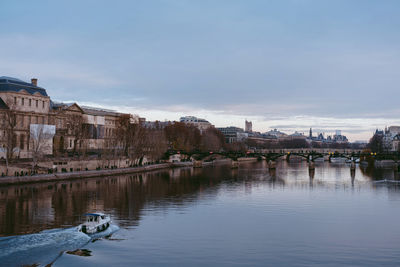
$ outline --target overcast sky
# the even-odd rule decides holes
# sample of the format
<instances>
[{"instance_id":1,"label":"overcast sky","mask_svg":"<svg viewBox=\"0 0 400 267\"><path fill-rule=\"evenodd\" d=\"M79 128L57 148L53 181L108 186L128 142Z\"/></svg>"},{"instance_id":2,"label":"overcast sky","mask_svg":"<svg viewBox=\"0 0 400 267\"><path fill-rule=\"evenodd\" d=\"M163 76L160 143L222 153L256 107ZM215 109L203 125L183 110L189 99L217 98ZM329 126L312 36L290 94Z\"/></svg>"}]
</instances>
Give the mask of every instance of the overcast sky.
<instances>
[{"instance_id":1,"label":"overcast sky","mask_svg":"<svg viewBox=\"0 0 400 267\"><path fill-rule=\"evenodd\" d=\"M374 1L361 0L357 1L292 0L196 1L183 0L109 1L30 1L0 0L0 76L11 76L27 81L36 76L53 100L72 101L136 113L150 120L175 120L184 115L193 115L205 118L217 126L243 126L246 118L253 121L253 129L264 132L274 128L290 133L296 130L306 133L311 126L317 131L331 133L338 128L352 140L369 139L374 129L400 123L400 2L396 0Z\"/></svg>"}]
</instances>

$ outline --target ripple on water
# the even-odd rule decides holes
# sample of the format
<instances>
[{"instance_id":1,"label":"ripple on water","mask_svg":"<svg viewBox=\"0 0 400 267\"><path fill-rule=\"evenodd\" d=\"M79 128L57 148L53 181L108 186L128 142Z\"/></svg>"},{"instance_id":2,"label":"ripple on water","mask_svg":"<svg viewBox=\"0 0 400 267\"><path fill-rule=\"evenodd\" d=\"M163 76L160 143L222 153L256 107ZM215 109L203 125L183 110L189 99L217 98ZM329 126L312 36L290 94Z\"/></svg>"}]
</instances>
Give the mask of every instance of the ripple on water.
<instances>
[{"instance_id":1,"label":"ripple on water","mask_svg":"<svg viewBox=\"0 0 400 267\"><path fill-rule=\"evenodd\" d=\"M95 240L110 235L115 232L118 231L119 227L115 225L111 225L108 229L100 233L93 234L89 236L81 232L77 231L76 227L64 229L57 229L47 230L34 234L6 237L0 238L0 262L2 266L19 266L33 264L45 265L51 263L58 258L63 251L75 250L82 247L91 240Z\"/></svg>"}]
</instances>

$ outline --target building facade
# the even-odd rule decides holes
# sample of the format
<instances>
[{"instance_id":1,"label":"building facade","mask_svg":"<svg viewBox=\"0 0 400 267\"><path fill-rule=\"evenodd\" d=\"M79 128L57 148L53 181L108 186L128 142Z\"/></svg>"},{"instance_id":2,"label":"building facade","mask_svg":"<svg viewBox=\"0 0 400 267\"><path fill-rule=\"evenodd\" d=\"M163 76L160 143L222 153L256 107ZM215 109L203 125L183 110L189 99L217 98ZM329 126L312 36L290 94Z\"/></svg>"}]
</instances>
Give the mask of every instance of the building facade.
<instances>
[{"instance_id":1,"label":"building facade","mask_svg":"<svg viewBox=\"0 0 400 267\"><path fill-rule=\"evenodd\" d=\"M14 146L13 153L15 157L22 158L31 157L33 141L30 137L31 124L43 125L44 126L54 125L54 118L50 114L50 98L47 94L46 90L37 85L37 79L33 78L30 83L25 82L15 78L2 76L0 79L0 98L2 104L0 110L2 123L0 126L0 146L2 149L0 157L4 157L7 136L9 131L12 131L12 137ZM7 119L11 119L10 116L12 116L15 123L10 130L10 125L6 125ZM46 146L45 154L52 154L52 147Z\"/></svg>"},{"instance_id":2,"label":"building facade","mask_svg":"<svg viewBox=\"0 0 400 267\"><path fill-rule=\"evenodd\" d=\"M224 127L216 128L224 135L226 143L233 143L240 142L248 138L248 133L246 133L243 129L238 127L231 126L229 127Z\"/></svg>"},{"instance_id":3,"label":"building facade","mask_svg":"<svg viewBox=\"0 0 400 267\"><path fill-rule=\"evenodd\" d=\"M392 126L388 127L385 127L385 131L381 131L382 136L382 140L383 150L390 152L399 151L399 140L400 130L400 126ZM377 130L376 134L379 132Z\"/></svg>"},{"instance_id":4,"label":"building facade","mask_svg":"<svg viewBox=\"0 0 400 267\"><path fill-rule=\"evenodd\" d=\"M336 130L334 135L325 137L324 133L320 133L316 136L313 136L312 134L312 130L310 127L309 135L306 140L308 143L327 144L327 145L334 144L346 144L349 142L347 137L344 135L342 135L341 130Z\"/></svg>"},{"instance_id":5,"label":"building facade","mask_svg":"<svg viewBox=\"0 0 400 267\"><path fill-rule=\"evenodd\" d=\"M210 123L210 122L204 119L199 118L192 116L186 116L180 118L180 122L192 125L199 129L201 133L206 130L210 128L215 126Z\"/></svg>"},{"instance_id":6,"label":"building facade","mask_svg":"<svg viewBox=\"0 0 400 267\"><path fill-rule=\"evenodd\" d=\"M252 122L250 121L245 120L245 132L251 133L252 131Z\"/></svg>"},{"instance_id":7,"label":"building facade","mask_svg":"<svg viewBox=\"0 0 400 267\"><path fill-rule=\"evenodd\" d=\"M96 151L107 148L107 140L112 138L115 139L119 121L122 116L129 116L131 123L138 123L144 120L136 115L119 113L115 111L82 106L82 107L75 103L57 103L52 101L44 88L38 86L38 79L32 79L30 84L15 78L1 76L0 81L0 158L5 158L6 147L11 146L6 136L10 136L9 132L12 132L12 157L21 158L31 158L34 152L35 142L34 136L37 136L38 129L45 129L41 131L49 138L49 133L55 130L50 143L47 139L45 147L41 153L45 155L49 155L71 151L83 150L90 151ZM15 123L11 128L7 122L6 118L10 118L12 116Z\"/></svg>"}]
</instances>

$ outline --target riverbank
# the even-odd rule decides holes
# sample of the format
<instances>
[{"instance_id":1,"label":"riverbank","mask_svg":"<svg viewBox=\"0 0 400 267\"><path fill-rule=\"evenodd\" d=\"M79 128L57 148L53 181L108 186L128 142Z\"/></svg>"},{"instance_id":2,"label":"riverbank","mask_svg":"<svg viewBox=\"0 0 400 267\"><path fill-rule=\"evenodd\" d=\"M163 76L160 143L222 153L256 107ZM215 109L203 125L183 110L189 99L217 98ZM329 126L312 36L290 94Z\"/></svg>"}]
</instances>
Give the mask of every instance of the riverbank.
<instances>
[{"instance_id":1,"label":"riverbank","mask_svg":"<svg viewBox=\"0 0 400 267\"><path fill-rule=\"evenodd\" d=\"M10 176L0 178L0 186L4 185L33 183L44 182L57 181L78 179L109 176L118 175L128 174L142 172L146 172L156 170L171 168L171 163L162 163L160 164L148 165L144 166L114 169L98 170L80 171L65 173L43 174L36 175L30 176L20 176L16 177Z\"/></svg>"},{"instance_id":2,"label":"riverbank","mask_svg":"<svg viewBox=\"0 0 400 267\"><path fill-rule=\"evenodd\" d=\"M65 173L43 174L36 175L30 176L8 176L0 178L0 186L3 186L15 184L24 184L44 182L58 181L89 178L109 176L120 175L144 172L152 171L156 170L167 169L177 167L192 167L194 162L177 162L175 163L165 163L135 167L95 170L81 171L69 172ZM208 162L203 162L203 166L212 165L216 165L227 164L231 163L231 159L221 159ZM244 158L238 160L241 162L256 161L256 158Z\"/></svg>"}]
</instances>

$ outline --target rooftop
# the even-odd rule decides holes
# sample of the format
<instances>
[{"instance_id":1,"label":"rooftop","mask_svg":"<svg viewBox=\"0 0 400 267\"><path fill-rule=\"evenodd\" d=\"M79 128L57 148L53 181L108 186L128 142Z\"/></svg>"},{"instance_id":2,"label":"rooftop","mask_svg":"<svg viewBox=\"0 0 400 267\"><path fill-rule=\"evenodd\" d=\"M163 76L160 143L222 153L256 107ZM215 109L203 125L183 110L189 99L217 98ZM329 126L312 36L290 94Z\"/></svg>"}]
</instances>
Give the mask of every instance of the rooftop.
<instances>
[{"instance_id":1,"label":"rooftop","mask_svg":"<svg viewBox=\"0 0 400 267\"><path fill-rule=\"evenodd\" d=\"M180 122L201 122L210 123L206 120L201 118L198 118L194 116L184 116L186 117L181 117L180 120Z\"/></svg>"},{"instance_id":2,"label":"rooftop","mask_svg":"<svg viewBox=\"0 0 400 267\"><path fill-rule=\"evenodd\" d=\"M115 116L121 115L123 113L120 113L114 110L100 108L85 106L81 106L82 110L87 114L91 115L104 116L106 115Z\"/></svg>"},{"instance_id":3,"label":"rooftop","mask_svg":"<svg viewBox=\"0 0 400 267\"><path fill-rule=\"evenodd\" d=\"M42 95L43 96L48 96L46 90L31 83L28 83L16 78L4 76L0 76L0 92L19 92L22 90L24 90L33 95L33 94L38 93Z\"/></svg>"}]
</instances>

